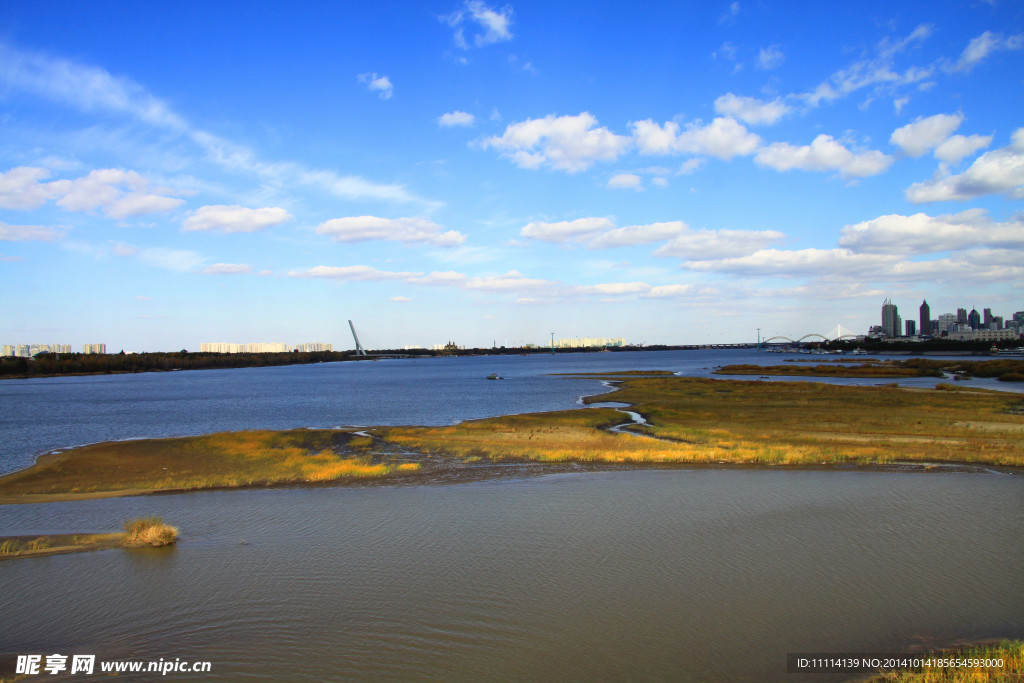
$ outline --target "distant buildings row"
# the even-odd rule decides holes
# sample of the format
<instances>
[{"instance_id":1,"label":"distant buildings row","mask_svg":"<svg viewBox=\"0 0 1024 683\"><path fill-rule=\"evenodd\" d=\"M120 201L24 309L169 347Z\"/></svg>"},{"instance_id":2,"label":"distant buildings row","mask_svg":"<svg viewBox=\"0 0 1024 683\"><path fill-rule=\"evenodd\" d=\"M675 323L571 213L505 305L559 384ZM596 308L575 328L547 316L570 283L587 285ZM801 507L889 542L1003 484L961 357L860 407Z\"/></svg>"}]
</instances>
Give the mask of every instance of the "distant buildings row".
<instances>
[{"instance_id":1,"label":"distant buildings row","mask_svg":"<svg viewBox=\"0 0 1024 683\"><path fill-rule=\"evenodd\" d=\"M969 312L964 308L958 308L956 313L945 313L932 320L930 308L926 300L920 305L918 320L902 321L896 305L887 298L883 303L881 314L882 324L871 328L868 336L884 338L906 338L939 337L963 341L997 341L1007 339L1018 339L1024 332L1024 311L1015 312L1010 320L993 314L990 308L984 308L980 315L975 308Z\"/></svg>"},{"instance_id":2,"label":"distant buildings row","mask_svg":"<svg viewBox=\"0 0 1024 683\"><path fill-rule=\"evenodd\" d=\"M0 356L7 357L32 357L40 353L63 353L68 354L73 353L71 344L22 344L12 345L4 344ZM81 353L88 354L106 354L106 344L83 344Z\"/></svg>"},{"instance_id":3,"label":"distant buildings row","mask_svg":"<svg viewBox=\"0 0 1024 683\"><path fill-rule=\"evenodd\" d=\"M314 352L333 351L333 344L327 343L305 343L292 346L284 343L251 343L247 344L225 343L200 343L200 352L207 353L285 353L293 351L302 352Z\"/></svg>"}]
</instances>

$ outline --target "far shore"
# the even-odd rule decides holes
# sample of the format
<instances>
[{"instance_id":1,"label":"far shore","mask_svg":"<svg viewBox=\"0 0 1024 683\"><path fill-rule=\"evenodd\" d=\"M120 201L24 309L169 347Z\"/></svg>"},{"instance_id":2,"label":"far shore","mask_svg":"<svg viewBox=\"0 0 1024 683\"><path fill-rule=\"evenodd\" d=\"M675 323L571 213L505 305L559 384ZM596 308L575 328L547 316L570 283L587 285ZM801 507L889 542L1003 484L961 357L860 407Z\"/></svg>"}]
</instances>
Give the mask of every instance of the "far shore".
<instances>
[{"instance_id":1,"label":"far shore","mask_svg":"<svg viewBox=\"0 0 1024 683\"><path fill-rule=\"evenodd\" d=\"M677 377L663 372L635 373L587 373L587 377L615 381L616 391L586 398L586 404L623 403L643 419L637 423L622 410L598 405L589 409L505 416L440 427L383 427L343 430L242 431L191 437L108 442L46 454L29 468L0 477L0 504L85 500L108 497L235 488L284 486L447 483L482 477L521 476L557 471L691 467L742 467L943 472L1021 472L1024 467L1024 402L1018 394L966 390L949 384L935 389L902 389L891 386L844 386L806 382L768 382Z\"/></svg>"}]
</instances>

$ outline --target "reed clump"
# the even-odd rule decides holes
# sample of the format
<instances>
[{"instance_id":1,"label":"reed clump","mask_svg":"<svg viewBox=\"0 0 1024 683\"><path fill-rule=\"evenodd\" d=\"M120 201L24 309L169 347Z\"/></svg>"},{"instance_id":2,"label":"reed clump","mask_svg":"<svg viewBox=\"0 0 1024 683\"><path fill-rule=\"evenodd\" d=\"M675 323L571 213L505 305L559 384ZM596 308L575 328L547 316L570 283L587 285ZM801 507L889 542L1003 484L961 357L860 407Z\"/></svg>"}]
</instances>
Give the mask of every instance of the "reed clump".
<instances>
[{"instance_id":1,"label":"reed clump","mask_svg":"<svg viewBox=\"0 0 1024 683\"><path fill-rule=\"evenodd\" d=\"M123 544L127 546L162 546L172 544L177 540L179 533L177 528L164 523L160 516L131 519L123 524L124 531Z\"/></svg>"}]
</instances>

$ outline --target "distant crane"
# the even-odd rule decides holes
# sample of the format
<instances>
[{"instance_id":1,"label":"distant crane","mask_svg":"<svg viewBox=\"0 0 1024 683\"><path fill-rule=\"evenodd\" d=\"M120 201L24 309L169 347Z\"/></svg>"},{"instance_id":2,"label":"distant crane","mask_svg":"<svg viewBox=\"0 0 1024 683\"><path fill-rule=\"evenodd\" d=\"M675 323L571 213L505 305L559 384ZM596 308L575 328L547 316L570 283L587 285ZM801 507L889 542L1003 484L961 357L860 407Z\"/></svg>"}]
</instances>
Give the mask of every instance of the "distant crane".
<instances>
[{"instance_id":1,"label":"distant crane","mask_svg":"<svg viewBox=\"0 0 1024 683\"><path fill-rule=\"evenodd\" d=\"M361 356L365 356L367 355L361 344L357 335L352 321L348 320L349 325L356 345L356 355Z\"/></svg>"}]
</instances>

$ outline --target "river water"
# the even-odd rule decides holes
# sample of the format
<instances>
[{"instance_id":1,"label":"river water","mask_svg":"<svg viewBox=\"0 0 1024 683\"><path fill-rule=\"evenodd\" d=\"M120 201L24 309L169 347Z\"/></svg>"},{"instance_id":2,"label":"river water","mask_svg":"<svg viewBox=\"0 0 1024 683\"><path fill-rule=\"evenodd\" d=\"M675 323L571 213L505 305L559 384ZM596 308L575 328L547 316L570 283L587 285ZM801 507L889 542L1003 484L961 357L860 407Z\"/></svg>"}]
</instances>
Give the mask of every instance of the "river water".
<instances>
[{"instance_id":1,"label":"river water","mask_svg":"<svg viewBox=\"0 0 1024 683\"><path fill-rule=\"evenodd\" d=\"M90 553L0 562L0 676L12 674L17 654L95 654L98 660L210 661L209 674L130 675L123 680L794 680L826 680L826 676L785 674L787 652L894 652L969 639L1024 635L1024 477L998 474L791 471L684 468L548 474L446 485L400 485L229 491L0 507L0 534L114 530L130 517L158 514L180 527L183 538L174 548ZM441 424L469 417L576 406L580 396L603 390L596 381L551 377L546 373L625 369L667 369L696 375L725 362L751 362L745 352L665 353L439 359L0 383L0 396L36 406L7 412L1 423L6 470L20 467L25 457L8 439L29 445L30 453L90 441L244 428L410 423ZM498 383L482 379L493 371L509 378Z\"/></svg>"}]
</instances>

